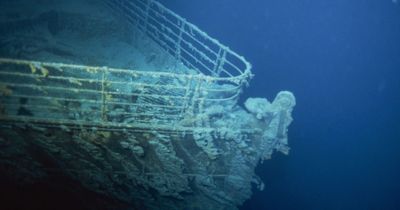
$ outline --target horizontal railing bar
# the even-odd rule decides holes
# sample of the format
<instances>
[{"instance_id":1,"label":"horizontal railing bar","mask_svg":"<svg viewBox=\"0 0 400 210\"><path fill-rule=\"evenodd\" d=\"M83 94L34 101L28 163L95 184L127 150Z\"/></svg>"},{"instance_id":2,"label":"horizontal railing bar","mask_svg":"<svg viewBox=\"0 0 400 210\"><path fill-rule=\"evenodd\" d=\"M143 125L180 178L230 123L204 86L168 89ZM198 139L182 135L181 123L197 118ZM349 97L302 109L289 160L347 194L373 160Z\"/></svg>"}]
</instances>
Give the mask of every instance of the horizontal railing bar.
<instances>
[{"instance_id":1,"label":"horizontal railing bar","mask_svg":"<svg viewBox=\"0 0 400 210\"><path fill-rule=\"evenodd\" d=\"M70 91L74 93L85 92L99 94L100 97L103 94L121 95L130 96L143 96L154 97L158 97L166 99L187 99L183 96L180 96L155 94L135 93L128 93L118 92L106 91L102 92L101 90L83 89L73 88L68 88L51 86L41 85L18 84L14 83L0 82L0 84L7 85L7 86L20 87L30 88L35 90L44 91L40 89L60 90L65 91Z\"/></svg>"},{"instance_id":2,"label":"horizontal railing bar","mask_svg":"<svg viewBox=\"0 0 400 210\"><path fill-rule=\"evenodd\" d=\"M124 73L132 75L136 75L140 74L148 76L153 78L157 78L161 76L164 76L172 78L195 79L205 81L234 81L245 77L245 75L241 75L232 77L215 77L202 74L181 74L168 72L152 71L147 71L129 70L116 68L88 66L72 64L57 63L43 62L35 61L19 60L7 58L0 58L0 63L9 63L13 64L26 65L29 67L29 64L34 64L40 66L58 68L68 68L72 70L76 70L89 69L93 71L104 71L120 73Z\"/></svg>"},{"instance_id":3,"label":"horizontal railing bar","mask_svg":"<svg viewBox=\"0 0 400 210\"><path fill-rule=\"evenodd\" d=\"M57 97L37 96L28 95L18 94L13 94L12 96L8 96L8 97L25 98L31 99L46 100L50 101L54 100L59 101L77 102L92 103L97 104L101 104L103 103L99 100L78 99L73 99ZM112 102L107 102L106 105L125 105L138 106L147 107L166 108L174 108L178 107L179 109L184 107L178 106L162 105L148 104L144 104L136 105L136 103L113 102Z\"/></svg>"},{"instance_id":4,"label":"horizontal railing bar","mask_svg":"<svg viewBox=\"0 0 400 210\"><path fill-rule=\"evenodd\" d=\"M70 77L59 76L55 76L47 75L48 76L34 74L30 73L9 72L8 72L0 70L0 74L17 76L26 77L39 78L49 80L47 79L64 80L73 83L73 81L86 82L88 82L92 84L95 83L99 83L100 86L103 81L99 79L89 79ZM166 85L154 84L144 83L125 81L120 81L106 80L107 83L114 84L123 84L132 85L140 87L157 87L171 89L184 89L187 87L182 86ZM72 82L70 81L73 80Z\"/></svg>"},{"instance_id":5,"label":"horizontal railing bar","mask_svg":"<svg viewBox=\"0 0 400 210\"><path fill-rule=\"evenodd\" d=\"M68 107L68 105L56 106L58 105L52 105L32 104L25 104L15 103L11 103L5 102L7 103L0 103L5 106L6 106L7 109L10 109L10 107L15 108L23 107L26 108L36 107L46 109L53 109L73 111L88 111L101 112L100 108L102 107L100 106L94 108L98 108L98 110L94 109L86 109L78 108L80 109L72 108ZM138 116L144 116L149 115L151 114L141 113L124 112L112 110L112 115L110 116L114 116L114 113L119 114L129 115L133 114L132 115L138 114ZM179 112L181 107L170 107L176 109L174 111ZM174 110L169 110L169 112L171 112ZM137 104L134 106L137 107Z\"/></svg>"},{"instance_id":6,"label":"horizontal railing bar","mask_svg":"<svg viewBox=\"0 0 400 210\"><path fill-rule=\"evenodd\" d=\"M83 89L73 88L69 88L59 87L40 85L18 84L14 83L0 82L0 84L16 87L21 87L30 88L34 90L45 91L42 89L47 89L52 90L56 89L57 90L69 91L74 93L85 92L91 93L98 94L99 97L103 94L119 95L132 96L139 96L148 97L152 98L157 97L168 99L188 99L188 97L182 96L175 96L154 94L136 93L114 92L116 91L106 91L102 92L101 90ZM236 88L228 89L210 89L204 88L203 90L210 92L222 92L233 91L236 89L241 89L238 87L234 87ZM218 99L206 98L205 101L209 101L224 100L222 99ZM124 103L118 102L114 102L110 99L108 103L117 104L122 104ZM198 99L193 99L196 100L200 100ZM69 98L64 98L67 99ZM64 99L59 99L62 100Z\"/></svg>"}]
</instances>

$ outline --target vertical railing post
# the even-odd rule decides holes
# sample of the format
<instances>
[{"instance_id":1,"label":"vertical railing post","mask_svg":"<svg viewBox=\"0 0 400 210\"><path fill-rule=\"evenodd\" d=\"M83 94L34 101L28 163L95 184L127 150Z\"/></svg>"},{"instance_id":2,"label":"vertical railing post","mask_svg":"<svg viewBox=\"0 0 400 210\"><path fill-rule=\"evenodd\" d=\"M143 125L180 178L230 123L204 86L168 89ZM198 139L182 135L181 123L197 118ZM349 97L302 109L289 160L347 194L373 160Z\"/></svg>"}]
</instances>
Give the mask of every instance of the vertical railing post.
<instances>
[{"instance_id":1,"label":"vertical railing post","mask_svg":"<svg viewBox=\"0 0 400 210\"><path fill-rule=\"evenodd\" d=\"M222 76L220 75L226 60L226 49L222 48L221 46L218 52L218 56L215 62L216 62L214 68L214 72L216 75L217 76Z\"/></svg>"},{"instance_id":2,"label":"vertical railing post","mask_svg":"<svg viewBox=\"0 0 400 210\"><path fill-rule=\"evenodd\" d=\"M103 122L106 122L107 120L107 103L106 86L106 82L107 80L106 75L107 71L107 67L103 67L105 68L102 68L102 73L101 90L101 118Z\"/></svg>"},{"instance_id":3,"label":"vertical railing post","mask_svg":"<svg viewBox=\"0 0 400 210\"><path fill-rule=\"evenodd\" d=\"M181 52L181 47L182 35L186 24L185 23L183 20L179 20L178 18L178 25L179 23L181 24L179 28L179 30L180 30L178 35L178 39L176 43L176 54L175 56L177 61L180 61L181 55L180 56Z\"/></svg>"}]
</instances>

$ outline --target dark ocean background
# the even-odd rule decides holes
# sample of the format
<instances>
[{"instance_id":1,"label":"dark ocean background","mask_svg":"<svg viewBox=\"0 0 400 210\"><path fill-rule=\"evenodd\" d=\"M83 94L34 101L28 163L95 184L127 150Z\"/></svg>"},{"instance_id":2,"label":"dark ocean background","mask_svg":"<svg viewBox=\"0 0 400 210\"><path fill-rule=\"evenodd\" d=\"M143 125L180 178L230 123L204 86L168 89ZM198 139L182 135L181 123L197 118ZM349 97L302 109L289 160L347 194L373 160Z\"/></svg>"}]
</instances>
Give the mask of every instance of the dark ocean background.
<instances>
[{"instance_id":1,"label":"dark ocean background","mask_svg":"<svg viewBox=\"0 0 400 210\"><path fill-rule=\"evenodd\" d=\"M253 198L243 205L242 210L271 209L400 209L400 2L393 0L338 0L332 1L310 0L249 0L243 1L221 0L209 0L197 1L177 0L173 1L161 0L162 3L248 59L253 65L253 71L256 75L241 97L266 97L271 101L279 90L291 90L298 100L294 112L294 121L289 129L289 142L292 150L289 156L278 154L257 168L257 172L266 184L265 191L255 192Z\"/></svg>"}]
</instances>

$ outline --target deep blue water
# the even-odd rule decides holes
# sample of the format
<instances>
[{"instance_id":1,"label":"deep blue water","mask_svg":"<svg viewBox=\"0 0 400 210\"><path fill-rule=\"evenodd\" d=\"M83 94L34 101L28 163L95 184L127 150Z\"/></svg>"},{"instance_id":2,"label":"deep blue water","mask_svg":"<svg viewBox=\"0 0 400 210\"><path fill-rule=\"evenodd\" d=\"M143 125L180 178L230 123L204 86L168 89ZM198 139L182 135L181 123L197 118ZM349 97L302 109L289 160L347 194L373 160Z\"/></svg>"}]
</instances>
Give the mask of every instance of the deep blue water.
<instances>
[{"instance_id":1,"label":"deep blue water","mask_svg":"<svg viewBox=\"0 0 400 210\"><path fill-rule=\"evenodd\" d=\"M257 168L257 172L266 184L265 190L254 194L253 198L244 204L242 210L269 209L400 209L400 2L388 0L338 0L332 1L310 0L249 0L245 1L215 0L192 1L182 0L168 1L161 2L247 58L253 65L253 71L256 75L242 97L266 97L271 100L279 90L290 90L297 96L297 105L294 112L294 121L289 130L291 154L287 156L276 154L273 158Z\"/></svg>"}]
</instances>

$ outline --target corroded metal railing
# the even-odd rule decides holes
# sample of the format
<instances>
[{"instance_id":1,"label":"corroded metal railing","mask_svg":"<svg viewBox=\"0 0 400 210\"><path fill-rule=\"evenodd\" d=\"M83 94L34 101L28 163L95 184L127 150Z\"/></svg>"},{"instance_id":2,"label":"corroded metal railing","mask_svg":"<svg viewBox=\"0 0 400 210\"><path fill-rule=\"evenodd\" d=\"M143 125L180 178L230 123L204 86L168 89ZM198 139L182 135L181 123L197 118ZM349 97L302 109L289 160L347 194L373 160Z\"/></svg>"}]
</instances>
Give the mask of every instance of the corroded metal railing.
<instances>
[{"instance_id":1,"label":"corroded metal railing","mask_svg":"<svg viewBox=\"0 0 400 210\"><path fill-rule=\"evenodd\" d=\"M211 37L194 25L167 8L158 2L153 0L104 0L108 6L118 13L125 20L136 29L140 31L157 43L170 54L190 68L196 70L201 74L216 76L222 78L236 78L238 83L247 82L251 74L251 65L244 58L228 48L215 39Z\"/></svg>"},{"instance_id":2,"label":"corroded metal railing","mask_svg":"<svg viewBox=\"0 0 400 210\"><path fill-rule=\"evenodd\" d=\"M115 128L127 128L184 131L192 131L196 129L211 130L204 121L208 119L204 113L206 108L216 104L222 105L235 104L243 88L251 77L250 64L243 58L184 19L154 0L104 0L109 7L120 15L132 26L133 33L139 32L151 39L188 68L197 73L183 73L169 72L164 69L157 69L157 71L144 71L132 69L123 69L21 60L0 58L0 120L36 123L43 123L49 125L67 125Z\"/></svg>"},{"instance_id":3,"label":"corroded metal railing","mask_svg":"<svg viewBox=\"0 0 400 210\"><path fill-rule=\"evenodd\" d=\"M204 105L232 100L240 93L234 86L218 88L218 84L226 79L199 74L195 75L178 74L169 72L162 72L142 71L90 66L8 59L0 58L0 120L36 123L43 123L51 125L77 125L94 127L150 129L159 130L177 130L181 131L192 130L202 127L197 121L202 121ZM200 129L212 129L204 127Z\"/></svg>"}]
</instances>

